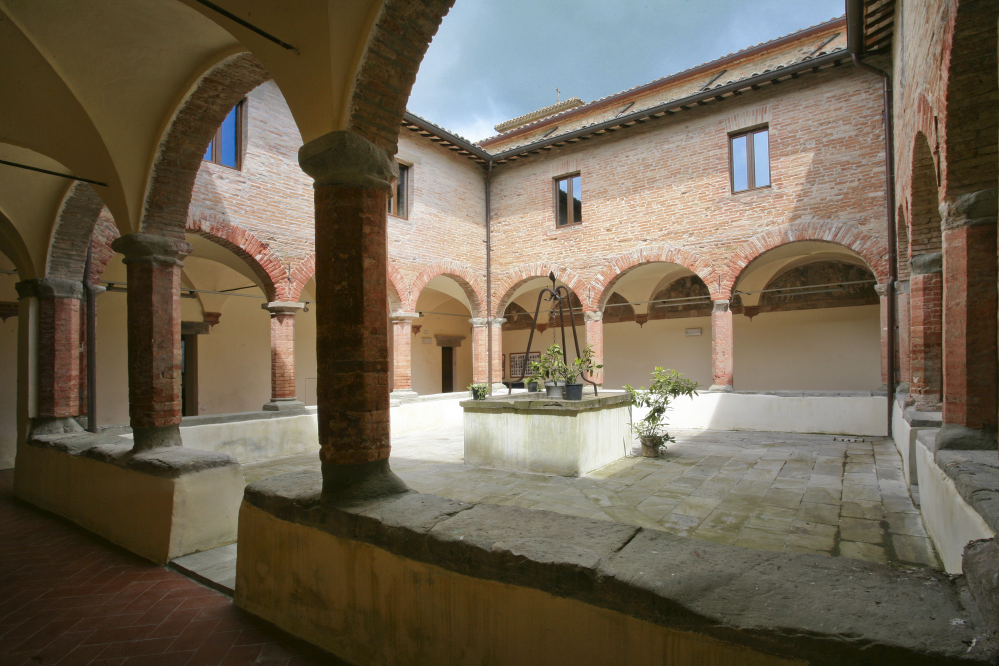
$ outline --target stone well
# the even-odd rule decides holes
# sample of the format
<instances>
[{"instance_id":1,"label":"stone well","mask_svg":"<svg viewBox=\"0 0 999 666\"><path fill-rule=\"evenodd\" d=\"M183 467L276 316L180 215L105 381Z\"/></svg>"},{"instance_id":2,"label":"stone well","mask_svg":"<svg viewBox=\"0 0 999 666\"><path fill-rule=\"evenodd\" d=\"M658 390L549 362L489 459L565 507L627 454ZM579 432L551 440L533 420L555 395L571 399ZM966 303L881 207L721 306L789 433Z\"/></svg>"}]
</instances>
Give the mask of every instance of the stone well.
<instances>
[{"instance_id":1,"label":"stone well","mask_svg":"<svg viewBox=\"0 0 999 666\"><path fill-rule=\"evenodd\" d=\"M539 393L526 393L460 402L464 412L464 455L465 463L512 470L573 476L583 475L626 455L632 439L629 426L631 400L627 394L589 395L578 401L550 399Z\"/></svg>"}]
</instances>

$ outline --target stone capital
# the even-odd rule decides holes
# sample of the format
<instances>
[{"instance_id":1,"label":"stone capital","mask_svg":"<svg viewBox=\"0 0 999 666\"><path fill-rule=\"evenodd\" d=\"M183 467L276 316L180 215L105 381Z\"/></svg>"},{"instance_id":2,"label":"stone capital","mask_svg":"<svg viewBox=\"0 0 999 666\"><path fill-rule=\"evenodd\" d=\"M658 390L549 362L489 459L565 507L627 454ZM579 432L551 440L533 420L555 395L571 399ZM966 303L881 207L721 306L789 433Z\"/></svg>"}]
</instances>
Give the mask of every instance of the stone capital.
<instances>
[{"instance_id":1,"label":"stone capital","mask_svg":"<svg viewBox=\"0 0 999 666\"><path fill-rule=\"evenodd\" d=\"M927 253L910 258L910 270L912 275L922 275L942 272L942 253Z\"/></svg>"},{"instance_id":2,"label":"stone capital","mask_svg":"<svg viewBox=\"0 0 999 666\"><path fill-rule=\"evenodd\" d=\"M591 311L584 311L584 322L591 322L602 321L603 317L603 311L593 310Z\"/></svg>"},{"instance_id":3,"label":"stone capital","mask_svg":"<svg viewBox=\"0 0 999 666\"><path fill-rule=\"evenodd\" d=\"M888 292L888 284L878 284L874 285L874 289L878 296L883 298L883 297L887 296Z\"/></svg>"},{"instance_id":4,"label":"stone capital","mask_svg":"<svg viewBox=\"0 0 999 666\"><path fill-rule=\"evenodd\" d=\"M394 323L410 322L421 317L420 313L414 312L403 312L398 312L390 313L390 320Z\"/></svg>"},{"instance_id":5,"label":"stone capital","mask_svg":"<svg viewBox=\"0 0 999 666\"><path fill-rule=\"evenodd\" d=\"M114 251L126 255L122 263L151 263L171 265L183 267L182 259L191 253L193 249L191 245L184 240L155 235L138 233L127 234L116 239L112 242L111 246Z\"/></svg>"},{"instance_id":6,"label":"stone capital","mask_svg":"<svg viewBox=\"0 0 999 666\"><path fill-rule=\"evenodd\" d=\"M491 319L491 322L494 327L500 327L507 322L507 319L503 317L498 317L500 318L495 318Z\"/></svg>"},{"instance_id":7,"label":"stone capital","mask_svg":"<svg viewBox=\"0 0 999 666\"><path fill-rule=\"evenodd\" d=\"M996 225L999 217L999 201L997 201L997 189L994 188L954 197L948 197L939 207L943 229L948 230L971 226Z\"/></svg>"},{"instance_id":8,"label":"stone capital","mask_svg":"<svg viewBox=\"0 0 999 666\"><path fill-rule=\"evenodd\" d=\"M261 308L268 311L273 315L283 314L288 315L295 315L299 310L303 309L305 304L300 302L289 302L275 301L261 304Z\"/></svg>"},{"instance_id":9,"label":"stone capital","mask_svg":"<svg viewBox=\"0 0 999 666\"><path fill-rule=\"evenodd\" d=\"M41 278L20 281L14 285L19 299L34 297L43 300L62 298L81 300L83 296L83 287L82 282L56 278Z\"/></svg>"},{"instance_id":10,"label":"stone capital","mask_svg":"<svg viewBox=\"0 0 999 666\"><path fill-rule=\"evenodd\" d=\"M730 300L714 300L713 302L713 306L712 313L722 313L730 311Z\"/></svg>"},{"instance_id":11,"label":"stone capital","mask_svg":"<svg viewBox=\"0 0 999 666\"><path fill-rule=\"evenodd\" d=\"M483 327L488 326L490 322L490 318L471 318L468 322L472 323L473 327Z\"/></svg>"},{"instance_id":12,"label":"stone capital","mask_svg":"<svg viewBox=\"0 0 999 666\"><path fill-rule=\"evenodd\" d=\"M897 294L906 294L910 293L910 281L907 279L900 279L895 282L894 288Z\"/></svg>"},{"instance_id":13,"label":"stone capital","mask_svg":"<svg viewBox=\"0 0 999 666\"><path fill-rule=\"evenodd\" d=\"M299 149L299 163L302 169L315 180L314 186L339 185L366 187L390 191L393 183L398 177L398 167L388 152L356 133L344 130L331 132L307 143Z\"/></svg>"}]
</instances>

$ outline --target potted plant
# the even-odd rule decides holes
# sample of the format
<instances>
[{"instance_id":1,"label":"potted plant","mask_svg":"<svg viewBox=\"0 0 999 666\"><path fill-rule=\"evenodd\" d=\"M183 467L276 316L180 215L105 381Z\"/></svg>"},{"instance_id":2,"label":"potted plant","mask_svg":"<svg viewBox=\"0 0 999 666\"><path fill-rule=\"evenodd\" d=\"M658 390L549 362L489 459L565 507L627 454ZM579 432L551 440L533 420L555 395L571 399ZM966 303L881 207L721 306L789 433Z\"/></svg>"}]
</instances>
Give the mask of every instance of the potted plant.
<instances>
[{"instance_id":1,"label":"potted plant","mask_svg":"<svg viewBox=\"0 0 999 666\"><path fill-rule=\"evenodd\" d=\"M472 396L473 400L485 400L488 394L489 385L482 383L476 384L474 383L467 386Z\"/></svg>"},{"instance_id":2,"label":"potted plant","mask_svg":"<svg viewBox=\"0 0 999 666\"><path fill-rule=\"evenodd\" d=\"M529 367L530 375L527 380L527 390L532 393L538 391L538 387L543 384L545 379L544 370L542 364L537 361L531 361Z\"/></svg>"},{"instance_id":3,"label":"potted plant","mask_svg":"<svg viewBox=\"0 0 999 666\"><path fill-rule=\"evenodd\" d=\"M565 378L568 371L566 364L562 357L561 347L557 344L552 344L544 353L538 362L541 366L547 397L559 399L564 397Z\"/></svg>"},{"instance_id":4,"label":"potted plant","mask_svg":"<svg viewBox=\"0 0 999 666\"><path fill-rule=\"evenodd\" d=\"M630 384L624 386L636 406L649 408L648 414L638 422L633 422L631 426L633 430L640 439L643 457L658 457L661 447L667 442L676 441L666 430L666 413L672 401L681 396L692 397L698 387L698 382L685 379L675 370L666 371L661 367L656 367L652 373L653 381L649 388L634 389Z\"/></svg>"},{"instance_id":5,"label":"potted plant","mask_svg":"<svg viewBox=\"0 0 999 666\"><path fill-rule=\"evenodd\" d=\"M565 398L571 400L581 400L582 396L583 384L574 382L577 378L588 377L592 377L595 371L602 368L603 364L595 364L594 353L591 345L587 345L579 356L572 362L569 375L566 379Z\"/></svg>"}]
</instances>

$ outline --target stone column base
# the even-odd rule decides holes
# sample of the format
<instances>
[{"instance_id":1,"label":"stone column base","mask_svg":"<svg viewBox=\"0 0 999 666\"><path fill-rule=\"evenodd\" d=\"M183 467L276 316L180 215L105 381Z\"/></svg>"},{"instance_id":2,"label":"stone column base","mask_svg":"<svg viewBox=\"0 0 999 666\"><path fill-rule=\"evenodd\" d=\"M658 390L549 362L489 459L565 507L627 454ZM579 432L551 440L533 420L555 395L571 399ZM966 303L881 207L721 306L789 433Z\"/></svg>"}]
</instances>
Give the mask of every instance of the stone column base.
<instances>
[{"instance_id":1,"label":"stone column base","mask_svg":"<svg viewBox=\"0 0 999 666\"><path fill-rule=\"evenodd\" d=\"M723 392L730 393L734 391L733 385L716 385L718 384L710 386L707 390L710 392Z\"/></svg>"},{"instance_id":2,"label":"stone column base","mask_svg":"<svg viewBox=\"0 0 999 666\"><path fill-rule=\"evenodd\" d=\"M276 399L263 405L262 410L267 411L292 411L305 409L305 403L294 398L289 399Z\"/></svg>"},{"instance_id":3,"label":"stone column base","mask_svg":"<svg viewBox=\"0 0 999 666\"><path fill-rule=\"evenodd\" d=\"M508 387L504 384L500 382L494 382L491 386L491 392L494 394L501 393L499 392L505 393L508 391Z\"/></svg>"},{"instance_id":4,"label":"stone column base","mask_svg":"<svg viewBox=\"0 0 999 666\"><path fill-rule=\"evenodd\" d=\"M963 425L948 423L944 423L936 436L937 449L976 450L996 451L999 446L997 442L997 434L995 428L975 429Z\"/></svg>"},{"instance_id":5,"label":"stone column base","mask_svg":"<svg viewBox=\"0 0 999 666\"><path fill-rule=\"evenodd\" d=\"M411 389L396 389L390 392L390 399L397 400L407 400L419 397L419 394L415 391Z\"/></svg>"}]
</instances>

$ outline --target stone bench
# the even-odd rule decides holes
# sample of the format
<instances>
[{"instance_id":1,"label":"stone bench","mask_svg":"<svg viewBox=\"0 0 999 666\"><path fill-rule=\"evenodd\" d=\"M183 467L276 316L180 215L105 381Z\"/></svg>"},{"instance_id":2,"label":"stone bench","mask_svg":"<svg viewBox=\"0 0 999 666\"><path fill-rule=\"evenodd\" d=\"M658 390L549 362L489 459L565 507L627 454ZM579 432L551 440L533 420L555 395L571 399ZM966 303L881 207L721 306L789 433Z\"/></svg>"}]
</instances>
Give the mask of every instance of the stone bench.
<instances>
[{"instance_id":1,"label":"stone bench","mask_svg":"<svg viewBox=\"0 0 999 666\"><path fill-rule=\"evenodd\" d=\"M248 486L241 510L235 601L237 605L354 663L435 663L600 664L623 663L802 664L994 664L999 651L962 580L926 569L901 569L849 559L747 550L630 526L508 506L472 505L417 492L339 506L322 499L319 472L301 472L269 478Z\"/></svg>"},{"instance_id":2,"label":"stone bench","mask_svg":"<svg viewBox=\"0 0 999 666\"><path fill-rule=\"evenodd\" d=\"M106 434L76 433L70 434L36 435L18 447L14 479L15 496L64 517L135 553L161 564L182 555L231 543L236 540L238 511L244 486L240 463L228 455L178 447L160 448L134 453L130 439Z\"/></svg>"}]
</instances>

